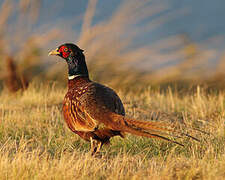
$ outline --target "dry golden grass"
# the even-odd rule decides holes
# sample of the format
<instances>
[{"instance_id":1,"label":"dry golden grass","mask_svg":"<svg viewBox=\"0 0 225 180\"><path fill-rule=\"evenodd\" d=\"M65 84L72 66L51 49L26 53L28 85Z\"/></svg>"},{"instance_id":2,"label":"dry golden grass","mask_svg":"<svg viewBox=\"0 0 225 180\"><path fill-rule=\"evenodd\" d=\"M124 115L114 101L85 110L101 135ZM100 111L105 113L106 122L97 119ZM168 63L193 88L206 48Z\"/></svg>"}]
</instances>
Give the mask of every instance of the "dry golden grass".
<instances>
[{"instance_id":1,"label":"dry golden grass","mask_svg":"<svg viewBox=\"0 0 225 180\"><path fill-rule=\"evenodd\" d=\"M125 140L117 137L111 140L111 146L102 148L102 158L95 158L90 156L89 152L89 144L81 139L70 131L64 122L61 112L61 103L67 88L62 88L56 84L48 85L43 85L31 84L27 91L8 96L5 91L1 92L0 99L0 179L222 179L225 175L225 107L224 109L225 95L224 91L218 94L208 94L199 88L192 94L180 96L169 89L164 94L146 87L140 94L127 93L119 92L125 106L127 115L141 119L149 119L152 111L159 111L167 113L166 120L173 119L174 115L179 118L176 122L184 124L188 127L197 127L212 134L208 135L193 130L189 130L191 134L201 139L200 143L192 141L188 139L178 140L185 144L184 148L164 141L132 136L128 135Z\"/></svg>"}]
</instances>

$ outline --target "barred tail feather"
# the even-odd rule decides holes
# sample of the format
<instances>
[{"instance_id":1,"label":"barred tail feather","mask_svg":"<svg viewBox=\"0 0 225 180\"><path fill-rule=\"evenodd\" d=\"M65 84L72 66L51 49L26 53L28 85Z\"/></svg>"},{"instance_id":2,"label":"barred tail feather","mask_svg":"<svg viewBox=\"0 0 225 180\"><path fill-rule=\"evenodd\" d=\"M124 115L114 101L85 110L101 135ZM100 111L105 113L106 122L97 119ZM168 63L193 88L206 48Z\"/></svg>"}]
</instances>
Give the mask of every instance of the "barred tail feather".
<instances>
[{"instance_id":1,"label":"barred tail feather","mask_svg":"<svg viewBox=\"0 0 225 180\"><path fill-rule=\"evenodd\" d=\"M152 122L140 120L138 120L131 118L124 117L124 120L127 124L128 125L132 127L139 128L145 131L159 132L164 134L171 135L176 137L185 136L190 138L196 141L200 141L199 142L201 141L195 137L192 136L186 133L181 132L177 130L169 124L165 123L157 122Z\"/></svg>"},{"instance_id":2,"label":"barred tail feather","mask_svg":"<svg viewBox=\"0 0 225 180\"><path fill-rule=\"evenodd\" d=\"M176 137L181 138L179 137L185 136L193 139L194 140L199 141L198 139L186 133L180 132L178 131L173 127L166 123L156 122L145 121L141 120L137 120L133 118L130 118L122 116L117 114L113 114L113 117L114 121L118 122L118 126L117 129L121 131L123 131L134 134L139 136L143 136L153 138L160 138L183 146L183 145L164 136Z\"/></svg>"},{"instance_id":3,"label":"barred tail feather","mask_svg":"<svg viewBox=\"0 0 225 180\"><path fill-rule=\"evenodd\" d=\"M139 136L142 136L152 138L157 138L165 140L179 145L184 147L184 145L176 141L170 139L166 137L156 134L143 131L139 129L135 129L131 127L126 127L124 130L129 133Z\"/></svg>"},{"instance_id":4,"label":"barred tail feather","mask_svg":"<svg viewBox=\"0 0 225 180\"><path fill-rule=\"evenodd\" d=\"M174 132L174 129L170 129L173 128L168 124L160 122L145 121L141 120L137 120L133 118L124 117L124 121L130 126L131 126L143 129L144 130L154 130L158 131L157 130L161 131Z\"/></svg>"}]
</instances>

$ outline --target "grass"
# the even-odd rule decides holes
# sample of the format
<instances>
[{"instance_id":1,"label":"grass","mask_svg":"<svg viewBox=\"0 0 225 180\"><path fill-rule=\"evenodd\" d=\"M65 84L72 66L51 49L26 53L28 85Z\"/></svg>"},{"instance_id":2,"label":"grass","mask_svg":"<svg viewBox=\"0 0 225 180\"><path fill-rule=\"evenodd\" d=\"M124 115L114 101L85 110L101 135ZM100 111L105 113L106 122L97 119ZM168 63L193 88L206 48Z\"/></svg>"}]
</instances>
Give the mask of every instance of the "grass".
<instances>
[{"instance_id":1,"label":"grass","mask_svg":"<svg viewBox=\"0 0 225 180\"><path fill-rule=\"evenodd\" d=\"M1 91L0 97L0 179L114 179L222 179L225 174L225 125L224 114L225 92L207 94L199 87L195 93L180 96L169 89L165 92L161 92L157 90L153 90L149 87L138 93L128 92L125 93L121 90L117 90L123 101L125 106L127 115L141 119L149 119L151 112L158 112L162 113L161 120L168 121L177 117L176 123L184 124L188 127L197 127L212 134L208 135L193 130L189 130L191 134L201 139L200 143L195 142L188 139L178 140L185 144L184 148L164 141L145 138L128 135L125 139L116 137L111 140L111 145L102 149L102 158L91 157L89 153L89 144L81 139L70 131L64 122L61 111L61 105L66 89L54 83L46 85L36 83L32 83L29 87L27 91L17 93L9 96L6 91ZM167 114L166 119L163 113Z\"/></svg>"}]
</instances>

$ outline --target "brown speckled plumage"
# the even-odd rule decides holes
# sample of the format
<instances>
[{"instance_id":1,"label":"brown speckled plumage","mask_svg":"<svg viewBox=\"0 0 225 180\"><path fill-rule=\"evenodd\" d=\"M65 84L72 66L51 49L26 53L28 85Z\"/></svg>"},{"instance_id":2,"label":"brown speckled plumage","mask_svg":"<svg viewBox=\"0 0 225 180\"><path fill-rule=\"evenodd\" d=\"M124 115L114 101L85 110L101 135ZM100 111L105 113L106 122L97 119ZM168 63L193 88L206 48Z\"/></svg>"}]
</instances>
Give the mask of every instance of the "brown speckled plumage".
<instances>
[{"instance_id":1,"label":"brown speckled plumage","mask_svg":"<svg viewBox=\"0 0 225 180\"><path fill-rule=\"evenodd\" d=\"M90 81L88 77L77 77L68 81L68 91L64 99L63 104L63 112L64 118L68 126L72 131L76 133L82 138L90 142L90 136L95 140L99 141L103 144L108 143L110 138L117 135L124 137L120 131L114 130L105 124L103 117L103 115L109 112L113 112L124 116L125 114L123 105L120 99L115 92L111 89L100 84Z\"/></svg>"},{"instance_id":2,"label":"brown speckled plumage","mask_svg":"<svg viewBox=\"0 0 225 180\"><path fill-rule=\"evenodd\" d=\"M64 118L70 130L77 134L83 139L91 142L91 152L94 154L99 151L102 145L109 143L110 138L117 135L123 137L125 133L129 133L152 138L160 138L183 146L183 145L166 137L161 136L172 132L187 136L197 140L196 138L183 133L179 133L167 126L169 125L156 122L142 121L131 118L125 117L125 111L122 102L116 93L111 89L103 85L94 82L89 79L88 71L86 65L85 58L81 49L73 44L64 44L49 53L51 55L57 55L65 59L68 65L68 72L69 76L68 85L68 91L63 102L63 112Z\"/></svg>"},{"instance_id":3,"label":"brown speckled plumage","mask_svg":"<svg viewBox=\"0 0 225 180\"><path fill-rule=\"evenodd\" d=\"M64 118L69 128L80 136L86 140L90 141L90 136L93 136L93 139L97 139L103 143L108 143L109 139L113 136L118 135L122 136L121 132L108 128L104 123L102 118L103 114L107 114L108 112L112 112L117 113L121 115L125 115L124 109L123 105L121 101L114 91L111 89L94 82L90 81L88 77L77 77L68 81L68 91L64 99L63 104L63 110Z\"/></svg>"}]
</instances>

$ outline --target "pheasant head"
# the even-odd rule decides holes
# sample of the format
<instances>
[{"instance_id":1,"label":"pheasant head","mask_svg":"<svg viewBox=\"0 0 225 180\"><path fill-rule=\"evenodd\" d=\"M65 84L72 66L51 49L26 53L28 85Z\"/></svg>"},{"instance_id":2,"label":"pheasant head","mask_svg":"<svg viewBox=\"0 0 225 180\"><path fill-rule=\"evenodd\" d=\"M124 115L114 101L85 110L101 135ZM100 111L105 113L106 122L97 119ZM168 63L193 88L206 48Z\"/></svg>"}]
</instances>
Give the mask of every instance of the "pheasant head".
<instances>
[{"instance_id":1,"label":"pheasant head","mask_svg":"<svg viewBox=\"0 0 225 180\"><path fill-rule=\"evenodd\" d=\"M83 50L81 49L77 46L71 43L67 43L61 45L57 48L49 53L49 55L55 55L59 56L64 59L65 59L68 65L68 69L69 79L72 79L78 76L87 76L88 78L88 71L87 66L85 61L85 57L83 53Z\"/></svg>"}]
</instances>

